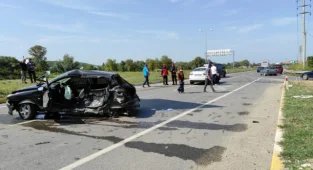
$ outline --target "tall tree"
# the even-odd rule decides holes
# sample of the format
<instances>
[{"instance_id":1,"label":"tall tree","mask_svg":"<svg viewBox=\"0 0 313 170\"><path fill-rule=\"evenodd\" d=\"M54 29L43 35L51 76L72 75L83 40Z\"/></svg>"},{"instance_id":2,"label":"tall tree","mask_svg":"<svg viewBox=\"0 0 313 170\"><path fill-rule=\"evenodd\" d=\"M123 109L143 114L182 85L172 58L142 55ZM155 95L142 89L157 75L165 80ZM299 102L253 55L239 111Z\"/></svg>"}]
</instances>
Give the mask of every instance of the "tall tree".
<instances>
[{"instance_id":1,"label":"tall tree","mask_svg":"<svg viewBox=\"0 0 313 170\"><path fill-rule=\"evenodd\" d=\"M28 52L29 52L30 55L34 57L34 62L35 62L37 66L37 70L41 71L45 71L49 69L48 63L47 62L47 58L45 56L47 52L47 49L45 47L38 45L34 45L36 46L31 47Z\"/></svg>"},{"instance_id":2,"label":"tall tree","mask_svg":"<svg viewBox=\"0 0 313 170\"><path fill-rule=\"evenodd\" d=\"M132 59L127 59L125 62L125 67L127 71L135 71L136 69L136 65Z\"/></svg>"},{"instance_id":3,"label":"tall tree","mask_svg":"<svg viewBox=\"0 0 313 170\"><path fill-rule=\"evenodd\" d=\"M125 65L126 64L125 61L122 60L119 64L118 67L118 71L124 72L125 70L126 72Z\"/></svg>"},{"instance_id":4,"label":"tall tree","mask_svg":"<svg viewBox=\"0 0 313 170\"><path fill-rule=\"evenodd\" d=\"M117 71L118 70L118 66L116 60L114 59L115 60L109 59L108 59L105 65L105 70L108 71Z\"/></svg>"},{"instance_id":5,"label":"tall tree","mask_svg":"<svg viewBox=\"0 0 313 170\"><path fill-rule=\"evenodd\" d=\"M75 69L79 69L80 64L78 63L80 62L74 61L74 57L69 55L70 54L66 54L63 56L63 60L59 60L55 65L53 68L53 72L56 72L61 73L69 71Z\"/></svg>"},{"instance_id":6,"label":"tall tree","mask_svg":"<svg viewBox=\"0 0 313 170\"><path fill-rule=\"evenodd\" d=\"M161 60L162 64L166 64L167 67L170 67L172 63L172 59L167 56L168 55L163 55L161 58Z\"/></svg>"},{"instance_id":7,"label":"tall tree","mask_svg":"<svg viewBox=\"0 0 313 170\"><path fill-rule=\"evenodd\" d=\"M201 58L203 57L197 56L193 61L192 59L192 63L191 61L193 68L194 66L194 68L203 66L205 63L205 59Z\"/></svg>"},{"instance_id":8,"label":"tall tree","mask_svg":"<svg viewBox=\"0 0 313 170\"><path fill-rule=\"evenodd\" d=\"M156 66L155 60L149 59L147 59L146 62L150 71L154 71Z\"/></svg>"},{"instance_id":9,"label":"tall tree","mask_svg":"<svg viewBox=\"0 0 313 170\"><path fill-rule=\"evenodd\" d=\"M249 61L248 60L244 60L240 62L240 66L244 66L248 67L249 65Z\"/></svg>"}]
</instances>

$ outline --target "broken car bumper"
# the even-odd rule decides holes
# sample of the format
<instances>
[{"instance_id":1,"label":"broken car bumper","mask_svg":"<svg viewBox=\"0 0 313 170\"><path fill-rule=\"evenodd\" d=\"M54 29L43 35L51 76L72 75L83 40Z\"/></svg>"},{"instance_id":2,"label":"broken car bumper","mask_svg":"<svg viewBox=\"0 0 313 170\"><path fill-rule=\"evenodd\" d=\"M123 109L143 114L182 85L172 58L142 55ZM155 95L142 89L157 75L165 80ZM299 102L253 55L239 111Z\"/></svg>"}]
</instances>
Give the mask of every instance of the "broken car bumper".
<instances>
[{"instance_id":1,"label":"broken car bumper","mask_svg":"<svg viewBox=\"0 0 313 170\"><path fill-rule=\"evenodd\" d=\"M8 108L8 114L13 115L13 108L15 107L8 102L6 102L6 104Z\"/></svg>"}]
</instances>

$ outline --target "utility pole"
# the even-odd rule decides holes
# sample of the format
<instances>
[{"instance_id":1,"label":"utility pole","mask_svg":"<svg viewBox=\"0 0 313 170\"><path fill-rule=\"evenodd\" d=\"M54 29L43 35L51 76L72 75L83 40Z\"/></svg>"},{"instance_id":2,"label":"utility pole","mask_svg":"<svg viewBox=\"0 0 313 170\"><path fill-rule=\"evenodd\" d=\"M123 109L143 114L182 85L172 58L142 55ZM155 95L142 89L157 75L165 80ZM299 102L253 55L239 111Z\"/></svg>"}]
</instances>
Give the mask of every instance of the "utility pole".
<instances>
[{"instance_id":1,"label":"utility pole","mask_svg":"<svg viewBox=\"0 0 313 170\"><path fill-rule=\"evenodd\" d=\"M306 36L305 21L305 15L308 13L310 13L311 16L311 12L306 12L305 8L306 6L310 6L311 8L311 4L306 4L306 0L302 0L302 5L297 7L298 10L298 7L302 7L303 11L303 12L297 14L298 17L298 14L302 14L302 28L303 26L302 31L302 55L303 65L303 69L305 69L306 49ZM297 0L297 4L298 2L298 0Z\"/></svg>"}]
</instances>

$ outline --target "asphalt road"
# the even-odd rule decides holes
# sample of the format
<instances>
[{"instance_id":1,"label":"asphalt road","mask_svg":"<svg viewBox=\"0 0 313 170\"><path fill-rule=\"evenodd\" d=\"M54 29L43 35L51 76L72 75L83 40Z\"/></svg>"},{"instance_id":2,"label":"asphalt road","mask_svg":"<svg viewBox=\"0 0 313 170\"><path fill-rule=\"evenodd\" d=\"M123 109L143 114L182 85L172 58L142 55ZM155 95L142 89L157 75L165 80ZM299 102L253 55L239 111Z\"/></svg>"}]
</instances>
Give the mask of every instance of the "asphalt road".
<instances>
[{"instance_id":1,"label":"asphalt road","mask_svg":"<svg viewBox=\"0 0 313 170\"><path fill-rule=\"evenodd\" d=\"M114 119L96 118L65 118L59 121L49 120L38 120L27 122L19 120L17 112L13 117L7 114L7 109L0 104L0 169L6 170L27 169L77 169L144 170L148 169L152 170L169 169L181 170L188 169L248 169L270 169L272 150L273 150L277 118L281 93L281 86L285 77L280 75L267 77L261 76L255 72L231 74L221 80L220 84L213 87L218 91L213 94L209 86L206 93L202 92L204 85L190 85L186 82L184 95L176 92L177 86L156 84L149 88L138 87L137 92L142 101L136 117L122 116Z\"/></svg>"}]
</instances>

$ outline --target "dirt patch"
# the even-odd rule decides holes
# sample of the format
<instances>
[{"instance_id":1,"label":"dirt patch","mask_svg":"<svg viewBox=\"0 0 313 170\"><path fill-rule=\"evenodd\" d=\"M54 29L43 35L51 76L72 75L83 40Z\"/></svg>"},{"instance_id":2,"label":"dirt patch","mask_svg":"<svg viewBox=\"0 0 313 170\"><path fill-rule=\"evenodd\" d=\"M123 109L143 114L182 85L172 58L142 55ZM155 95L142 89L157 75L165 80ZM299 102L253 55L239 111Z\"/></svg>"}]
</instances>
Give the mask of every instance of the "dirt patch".
<instances>
[{"instance_id":1,"label":"dirt patch","mask_svg":"<svg viewBox=\"0 0 313 170\"><path fill-rule=\"evenodd\" d=\"M204 110L201 109L197 109L192 112L200 112Z\"/></svg>"},{"instance_id":2,"label":"dirt patch","mask_svg":"<svg viewBox=\"0 0 313 170\"><path fill-rule=\"evenodd\" d=\"M241 105L248 106L253 105L250 103L244 103Z\"/></svg>"},{"instance_id":3,"label":"dirt patch","mask_svg":"<svg viewBox=\"0 0 313 170\"><path fill-rule=\"evenodd\" d=\"M249 112L245 111L241 112L238 112L238 115L249 115Z\"/></svg>"}]
</instances>

